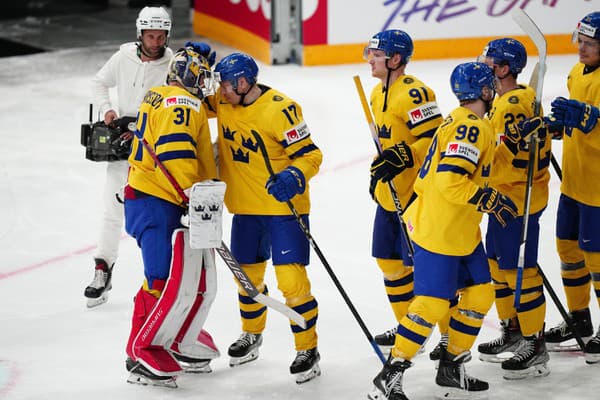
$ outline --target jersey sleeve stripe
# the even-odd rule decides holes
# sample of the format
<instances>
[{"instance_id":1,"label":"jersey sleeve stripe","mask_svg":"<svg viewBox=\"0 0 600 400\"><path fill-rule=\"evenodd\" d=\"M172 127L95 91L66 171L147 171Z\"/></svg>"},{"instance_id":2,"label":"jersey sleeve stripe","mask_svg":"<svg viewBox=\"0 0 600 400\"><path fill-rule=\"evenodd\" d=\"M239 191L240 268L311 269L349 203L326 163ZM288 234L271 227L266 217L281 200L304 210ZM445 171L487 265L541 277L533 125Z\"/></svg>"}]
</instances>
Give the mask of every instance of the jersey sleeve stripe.
<instances>
[{"instance_id":1,"label":"jersey sleeve stripe","mask_svg":"<svg viewBox=\"0 0 600 400\"><path fill-rule=\"evenodd\" d=\"M318 147L314 144L310 144L310 145L302 147L302 148L291 155L290 158L293 159L301 156L312 151L318 150Z\"/></svg>"},{"instance_id":2,"label":"jersey sleeve stripe","mask_svg":"<svg viewBox=\"0 0 600 400\"><path fill-rule=\"evenodd\" d=\"M451 172L456 173L462 175L468 175L471 173L470 172L463 168L458 166L446 164L439 164L437 168L437 172Z\"/></svg>"},{"instance_id":3,"label":"jersey sleeve stripe","mask_svg":"<svg viewBox=\"0 0 600 400\"><path fill-rule=\"evenodd\" d=\"M180 159L196 159L196 154L194 151L188 150L181 150L177 151L169 151L159 154L158 155L159 160L163 162L171 160Z\"/></svg>"},{"instance_id":4,"label":"jersey sleeve stripe","mask_svg":"<svg viewBox=\"0 0 600 400\"><path fill-rule=\"evenodd\" d=\"M156 143L156 147L167 143L182 142L190 142L195 148L197 145L193 138L187 133L171 133L173 134L161 135L161 136Z\"/></svg>"}]
</instances>

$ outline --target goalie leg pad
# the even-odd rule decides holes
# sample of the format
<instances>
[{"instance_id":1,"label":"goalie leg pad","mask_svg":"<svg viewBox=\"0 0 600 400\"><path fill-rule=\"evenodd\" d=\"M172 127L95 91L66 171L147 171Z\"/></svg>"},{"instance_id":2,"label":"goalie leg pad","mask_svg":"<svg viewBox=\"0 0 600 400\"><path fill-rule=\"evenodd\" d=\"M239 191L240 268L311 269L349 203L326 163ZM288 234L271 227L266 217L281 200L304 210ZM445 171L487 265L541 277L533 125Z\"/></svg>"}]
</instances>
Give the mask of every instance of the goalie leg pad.
<instances>
[{"instance_id":1,"label":"goalie leg pad","mask_svg":"<svg viewBox=\"0 0 600 400\"><path fill-rule=\"evenodd\" d=\"M164 349L170 348L182 327L189 312L195 303L200 283L202 252L197 250L192 250L187 244L189 240L187 229L176 229L173 234L172 244L173 248L170 273L166 285L158 302L137 336L133 346L134 357L150 370L158 375L164 372L172 375L181 372L180 366L170 353Z\"/></svg>"},{"instance_id":2,"label":"goalie leg pad","mask_svg":"<svg viewBox=\"0 0 600 400\"><path fill-rule=\"evenodd\" d=\"M189 206L190 242L193 249L216 248L221 246L222 236L222 214L225 189L225 183L220 181L206 180L193 185L191 190Z\"/></svg>"},{"instance_id":3,"label":"goalie leg pad","mask_svg":"<svg viewBox=\"0 0 600 400\"><path fill-rule=\"evenodd\" d=\"M191 249L187 244L184 251L196 254L201 253L201 274L198 285L196 298L181 328L176 337L171 349L177 353L191 358L200 359L213 359L219 357L220 353L209 333L202 329L213 301L216 295L217 283L216 270L214 254L214 250L206 249L198 251ZM185 257L186 263L189 258ZM197 262L194 258L193 262Z\"/></svg>"}]
</instances>

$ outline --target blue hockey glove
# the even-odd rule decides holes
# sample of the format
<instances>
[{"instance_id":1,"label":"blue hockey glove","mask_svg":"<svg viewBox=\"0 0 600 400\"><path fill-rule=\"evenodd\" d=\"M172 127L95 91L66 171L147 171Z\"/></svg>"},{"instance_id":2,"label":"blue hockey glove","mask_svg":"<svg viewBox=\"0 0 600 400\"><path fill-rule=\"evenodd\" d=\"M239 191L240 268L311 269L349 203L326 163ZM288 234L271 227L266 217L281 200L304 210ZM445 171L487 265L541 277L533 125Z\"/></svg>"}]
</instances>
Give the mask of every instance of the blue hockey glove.
<instances>
[{"instance_id":1,"label":"blue hockey glove","mask_svg":"<svg viewBox=\"0 0 600 400\"><path fill-rule=\"evenodd\" d=\"M388 182L407 168L414 166L414 161L410 147L403 141L392 146L386 149L375 159L371 165L370 171L372 177L383 182Z\"/></svg>"},{"instance_id":2,"label":"blue hockey glove","mask_svg":"<svg viewBox=\"0 0 600 400\"><path fill-rule=\"evenodd\" d=\"M551 102L551 113L558 123L566 127L575 128L580 130L586 134L592 131L596 125L600 116L600 110L595 106L575 100L568 100L563 97L558 97Z\"/></svg>"},{"instance_id":3,"label":"blue hockey glove","mask_svg":"<svg viewBox=\"0 0 600 400\"><path fill-rule=\"evenodd\" d=\"M553 140L559 140L563 138L565 127L551 114L543 117L544 124L546 125L548 132Z\"/></svg>"},{"instance_id":4,"label":"blue hockey glove","mask_svg":"<svg viewBox=\"0 0 600 400\"><path fill-rule=\"evenodd\" d=\"M544 140L548 134L545 126L544 126L542 118L538 117L534 117L518 122L520 123L509 125L505 133L505 138L504 142L508 149L515 155L517 154L519 150L528 150L529 136L536 133L540 140Z\"/></svg>"},{"instance_id":5,"label":"blue hockey glove","mask_svg":"<svg viewBox=\"0 0 600 400\"><path fill-rule=\"evenodd\" d=\"M468 202L476 205L479 212L487 213L495 217L504 228L508 222L517 216L517 208L511 199L500 193L496 189L489 187L480 188Z\"/></svg>"},{"instance_id":6,"label":"blue hockey glove","mask_svg":"<svg viewBox=\"0 0 600 400\"><path fill-rule=\"evenodd\" d=\"M204 57L207 61L211 67L215 64L216 58L216 52L211 49L210 45L203 42L196 42L188 41L185 43L185 47L190 47L196 52Z\"/></svg>"},{"instance_id":7,"label":"blue hockey glove","mask_svg":"<svg viewBox=\"0 0 600 400\"><path fill-rule=\"evenodd\" d=\"M268 192L280 202L284 202L288 201L296 195L304 192L306 187L306 183L304 175L297 167L290 166L279 173L272 175L268 180L265 186Z\"/></svg>"}]
</instances>

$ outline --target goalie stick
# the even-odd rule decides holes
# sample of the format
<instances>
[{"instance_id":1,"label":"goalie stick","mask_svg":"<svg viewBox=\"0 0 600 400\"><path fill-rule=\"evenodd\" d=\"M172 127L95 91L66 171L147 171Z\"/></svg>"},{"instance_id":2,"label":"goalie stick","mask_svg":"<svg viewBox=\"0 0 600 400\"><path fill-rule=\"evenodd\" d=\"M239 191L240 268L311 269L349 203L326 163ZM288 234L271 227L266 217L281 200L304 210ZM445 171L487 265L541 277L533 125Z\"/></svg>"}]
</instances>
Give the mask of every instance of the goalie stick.
<instances>
[{"instance_id":1,"label":"goalie stick","mask_svg":"<svg viewBox=\"0 0 600 400\"><path fill-rule=\"evenodd\" d=\"M353 78L363 109L366 118L370 129L373 141L377 149L378 155L381 155L383 149L382 148L375 126L374 122L360 78L357 74ZM392 198L396 209L396 213L400 224L405 244L407 245L407 249L410 256L412 258L414 254L414 249L412 243L409 238L407 227L403 219L403 214L404 212L397 193L394 183L390 180L388 183Z\"/></svg>"},{"instance_id":2,"label":"goalie stick","mask_svg":"<svg viewBox=\"0 0 600 400\"><path fill-rule=\"evenodd\" d=\"M545 37L533 20L522 9L518 8L512 13L513 19L534 43L538 50L539 60L535 67L530 80L530 84L535 84L536 96L534 107L534 112L537 117L541 114L541 104L544 78L546 70L546 64L547 46ZM515 307L518 309L520 302L521 287L524 264L524 256L528 225L528 221L530 206L530 198L533 179L533 170L536 153L537 135L531 135L529 143L529 157L527 175L527 180L525 202L525 210L521 240L521 244L519 250L519 262L517 270L517 279L515 293ZM543 280L544 286L550 295L558 310L568 327L574 335L576 340L582 351L584 351L585 345L579 333L576 329L570 317L563 306L539 264L537 264L537 268ZM555 167L557 175L562 179L562 174L553 154L551 154L552 165Z\"/></svg>"},{"instance_id":3,"label":"goalie stick","mask_svg":"<svg viewBox=\"0 0 600 400\"><path fill-rule=\"evenodd\" d=\"M221 247L214 248L230 270L240 285L253 300L277 311L284 315L301 327L306 329L306 320L297 312L283 303L273 298L260 293L222 240ZM137 129L135 134L148 152L156 164L183 200L183 206L187 208L189 203L189 199L179 184L165 166L147 141Z\"/></svg>"},{"instance_id":4,"label":"goalie stick","mask_svg":"<svg viewBox=\"0 0 600 400\"><path fill-rule=\"evenodd\" d=\"M313 238L308 228L304 223L295 207L289 199L286 203L295 218L310 244L316 253L346 303L381 362L385 364L386 360L371 334L339 281L319 247ZM259 133L254 130L250 130L255 139L259 148L270 176L273 177L275 173L271 164L267 150L263 140Z\"/></svg>"}]
</instances>

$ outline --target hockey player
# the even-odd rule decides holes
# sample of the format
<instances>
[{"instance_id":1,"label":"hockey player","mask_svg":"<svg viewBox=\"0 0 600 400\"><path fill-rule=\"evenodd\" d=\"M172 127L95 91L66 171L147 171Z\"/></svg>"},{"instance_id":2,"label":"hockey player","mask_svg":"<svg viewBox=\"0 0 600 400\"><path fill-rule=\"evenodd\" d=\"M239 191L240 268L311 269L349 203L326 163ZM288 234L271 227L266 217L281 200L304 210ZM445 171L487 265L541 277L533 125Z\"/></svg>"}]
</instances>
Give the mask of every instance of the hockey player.
<instances>
[{"instance_id":1,"label":"hockey player","mask_svg":"<svg viewBox=\"0 0 600 400\"><path fill-rule=\"evenodd\" d=\"M512 201L487 185L494 151L494 137L491 125L484 117L491 105L494 95L494 76L491 68L483 63L472 62L458 65L451 74L451 87L461 105L451 112L436 132L420 170L414 187L417 197L407 210L405 215L409 232L414 243L415 279L415 296L399 325L394 346L384 367L374 380L375 390L369 395L369 399L406 399L402 386L403 373L412 365L411 360L430 334L436 323L448 313L450 302L462 288L457 309L451 316L447 349L442 347L436 379L438 398L468 398L470 394L484 394L489 388L488 383L467 375L463 364L471 358L470 351L494 297L489 269L481 240L480 223L483 211L504 224L515 217L516 208Z\"/></svg>"},{"instance_id":2,"label":"hockey player","mask_svg":"<svg viewBox=\"0 0 600 400\"><path fill-rule=\"evenodd\" d=\"M539 230L539 219L548 202L549 163L551 152L551 140L546 140L545 128L537 129L539 141L536 149L528 224L520 302L518 310L514 305L514 292L516 288L518 260L525 207L529 150L526 146L526 139L521 137L521 132L535 130L543 124L540 117L534 118L535 90L526 85L517 83L517 77L526 65L527 57L525 47L518 41L509 37L490 41L484 49L481 60L493 68L496 79L496 97L489 115L496 137L496 147L490 180L490 185L510 197L517 205L518 217L503 226L494 218L489 218L486 236L486 249L496 296L495 304L501 324L502 332L500 337L490 342L479 344L478 349L482 361L501 362L505 379L519 379L531 376L546 376L550 372L547 366L548 356L543 335L546 304L543 291L543 281L537 269L537 261ZM513 358L503 360L499 355L506 352L514 352Z\"/></svg>"},{"instance_id":3,"label":"hockey player","mask_svg":"<svg viewBox=\"0 0 600 400\"><path fill-rule=\"evenodd\" d=\"M286 202L291 201L308 227L310 203L308 182L318 172L323 154L313 142L299 104L282 93L270 87L257 83L258 65L249 55L235 52L225 57L214 68L220 76L221 87L209 104L216 113L219 128L218 143L220 177L227 185L224 203L233 215L231 234L231 251L256 287L266 295L268 291L264 279L267 260L272 257L278 284L287 304L303 316L307 322L305 329L290 321L297 353L290 367L291 374L296 375L296 383L302 383L319 375L316 323L318 315L317 301L311 292L311 284L305 267L309 262L309 243ZM239 303L243 334L229 347L230 367L256 360L266 322L267 308L256 302L240 286L239 291ZM255 135L259 135L264 143L276 174L270 177Z\"/></svg>"},{"instance_id":4,"label":"hockey player","mask_svg":"<svg viewBox=\"0 0 600 400\"><path fill-rule=\"evenodd\" d=\"M372 254L383 274L383 280L387 296L397 322L405 315L409 304L413 297L413 262L408 249L408 238L404 236L388 182L393 183L402 206L406 207L410 202L417 173L436 129L442 121L442 116L436 101L435 93L426 85L414 76L406 74L406 68L414 51L412 39L406 32L399 30L387 30L375 34L370 40L364 51L364 57L370 65L372 76L381 81L372 91L370 101L379 138L383 152L373 162L371 166L370 194L377 204L373 231ZM396 327L374 337L376 343L388 351L394 344Z\"/></svg>"},{"instance_id":5,"label":"hockey player","mask_svg":"<svg viewBox=\"0 0 600 400\"><path fill-rule=\"evenodd\" d=\"M591 281L598 303L600 303L600 212L600 179L595 166L600 157L600 126L598 122L600 101L600 12L592 12L579 21L574 36L578 46L579 61L568 74L567 83L570 99L558 97L551 104L551 117L549 121L551 128L558 127L564 129L562 167L563 175L557 215L557 247L561 263L561 273L568 306L576 328L585 341L594 334L589 307ZM575 337L565 323L546 331L546 339L549 350L571 350L573 346L566 346L564 342ZM600 329L586 345L585 356L588 363L600 363Z\"/></svg>"},{"instance_id":6,"label":"hockey player","mask_svg":"<svg viewBox=\"0 0 600 400\"><path fill-rule=\"evenodd\" d=\"M126 231L135 238L142 252L145 279L135 298L131 330L126 349L128 357L125 367L132 373L127 382L175 387L174 376L181 371L180 364L206 370L211 359L220 355L210 336L201 329L215 289L209 283L209 277L197 275L191 280L186 277L196 271L214 269L214 254L205 252L199 256L189 248L189 234L180 221L186 210L177 188L190 188L194 183L217 177L207 117L201 102L203 91L211 87L212 75L207 60L189 48L178 50L168 67L167 86L151 87L140 106L131 154L129 158L130 168L127 185L124 190Z\"/></svg>"},{"instance_id":7,"label":"hockey player","mask_svg":"<svg viewBox=\"0 0 600 400\"><path fill-rule=\"evenodd\" d=\"M173 54L167 46L171 27L171 20L167 11L161 7L144 7L139 13L136 21L137 41L123 44L120 48L97 73L92 81L94 103L98 106L99 113L105 124L110 125L119 117L135 117L144 95L151 87L163 84L169 62ZM112 269L117 257L123 224L123 207L118 198L127 180L128 162L124 160L108 162L107 167L103 198L104 211L97 248L94 258L95 264L94 279L86 288L84 293L88 300L88 307L93 307L108 301L108 292L112 286L111 281ZM116 86L118 106L112 105L108 90ZM133 133L128 131L123 134L123 140L130 142Z\"/></svg>"}]
</instances>

